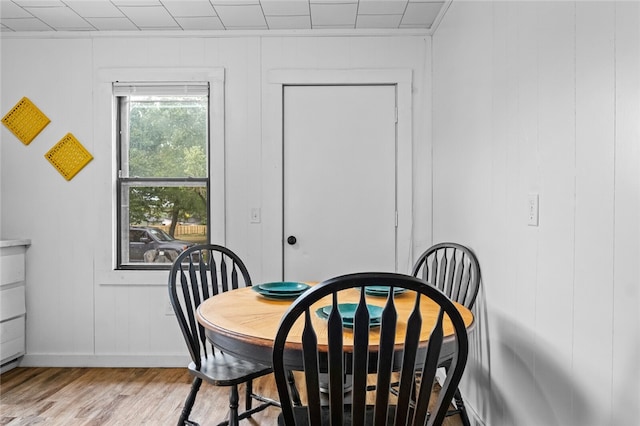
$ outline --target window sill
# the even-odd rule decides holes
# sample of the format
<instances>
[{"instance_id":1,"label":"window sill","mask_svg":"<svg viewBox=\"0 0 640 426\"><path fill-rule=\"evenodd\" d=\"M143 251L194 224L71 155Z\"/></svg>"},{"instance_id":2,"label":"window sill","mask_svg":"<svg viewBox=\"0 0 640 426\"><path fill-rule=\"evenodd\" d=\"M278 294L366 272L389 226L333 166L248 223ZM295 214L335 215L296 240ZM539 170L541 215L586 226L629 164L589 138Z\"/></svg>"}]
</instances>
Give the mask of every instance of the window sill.
<instances>
[{"instance_id":1,"label":"window sill","mask_svg":"<svg viewBox=\"0 0 640 426\"><path fill-rule=\"evenodd\" d=\"M95 281L98 285L107 286L167 286L168 282L169 270L112 270L104 271L96 270L95 275Z\"/></svg>"}]
</instances>

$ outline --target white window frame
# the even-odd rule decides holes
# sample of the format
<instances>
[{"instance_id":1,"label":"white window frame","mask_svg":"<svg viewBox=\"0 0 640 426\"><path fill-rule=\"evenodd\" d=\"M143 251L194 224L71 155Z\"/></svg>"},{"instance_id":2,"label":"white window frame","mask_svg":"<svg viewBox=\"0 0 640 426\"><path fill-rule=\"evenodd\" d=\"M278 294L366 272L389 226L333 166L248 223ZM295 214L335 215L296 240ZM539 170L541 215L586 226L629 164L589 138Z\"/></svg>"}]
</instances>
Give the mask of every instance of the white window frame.
<instances>
[{"instance_id":1,"label":"white window frame","mask_svg":"<svg viewBox=\"0 0 640 426\"><path fill-rule=\"evenodd\" d=\"M122 257L128 244L130 248L130 230L129 213L124 214L123 203L128 205L129 190L133 187L140 186L154 186L161 183L162 185L184 187L205 185L208 200L210 191L209 144L210 140L208 136L210 129L209 123L205 123L207 137L204 148L206 153L206 175L191 177L192 180L187 181L188 177L165 176L161 177L154 176L144 185L143 181L150 176L139 177L130 175L130 141L128 128L131 124L129 112L131 97L136 95L149 96L193 95L201 97L205 96L207 100L207 122L209 109L210 89L207 82L190 82L144 83L114 82L113 87L113 94L116 100L116 108L118 117L117 124L120 133L117 139L118 164L119 174L117 178L119 191L117 211L119 231L117 257L121 260L117 262L118 269L132 269L145 270L170 269L170 263L166 262L157 263L137 262L129 261L130 250L126 249L127 261ZM206 221L208 231L211 225L208 201L207 201ZM117 99L126 98L126 109ZM209 230L205 235L209 236ZM127 127L126 131L122 127Z\"/></svg>"},{"instance_id":2,"label":"white window frame","mask_svg":"<svg viewBox=\"0 0 640 426\"><path fill-rule=\"evenodd\" d=\"M115 82L163 83L172 82L208 82L210 89L209 109L210 197L211 242L225 245L225 238L224 145L225 128L224 103L225 72L223 68L107 68L99 70L96 75L94 105L95 116L94 139L96 145L94 149L94 162L99 171L99 175L104 177L97 182L95 201L99 215L96 222L94 278L98 285L148 285L167 286L167 270L117 270L117 184L117 143L115 131L115 123L117 110L112 88Z\"/></svg>"}]
</instances>

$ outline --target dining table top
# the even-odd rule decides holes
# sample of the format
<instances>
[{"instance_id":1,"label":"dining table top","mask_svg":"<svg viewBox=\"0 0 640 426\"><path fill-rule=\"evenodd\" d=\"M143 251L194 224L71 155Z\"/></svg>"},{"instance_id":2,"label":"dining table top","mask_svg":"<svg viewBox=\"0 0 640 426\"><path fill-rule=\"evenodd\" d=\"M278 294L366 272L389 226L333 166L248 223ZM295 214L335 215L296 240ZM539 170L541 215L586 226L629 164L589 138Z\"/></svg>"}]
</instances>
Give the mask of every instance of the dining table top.
<instances>
[{"instance_id":1,"label":"dining table top","mask_svg":"<svg viewBox=\"0 0 640 426\"><path fill-rule=\"evenodd\" d=\"M197 320L204 327L208 339L218 348L237 357L270 365L273 344L281 319L293 301L289 299L271 299L263 296L250 287L245 287L218 294L203 301L197 310ZM407 292L394 295L398 318L396 334L396 345L402 348L406 327L406 321L415 304L415 292ZM435 302L425 296L421 296L420 308L423 319L421 342L426 343L439 311ZM300 351L303 322L301 317L289 333L285 348ZM318 336L319 351L326 347L326 320L313 313L311 317ZM339 292L338 303L357 303L360 297L360 290L353 288ZM468 332L474 327L474 315L470 310L456 302L454 302L463 319ZM387 300L386 297L366 295L367 304L383 307ZM379 340L379 327L372 327L370 333L370 347L374 351ZM345 327L343 340L346 349L353 344L353 332ZM331 297L327 296L312 306L312 313L323 307L331 304ZM445 342L453 333L453 327L445 314L444 323Z\"/></svg>"}]
</instances>

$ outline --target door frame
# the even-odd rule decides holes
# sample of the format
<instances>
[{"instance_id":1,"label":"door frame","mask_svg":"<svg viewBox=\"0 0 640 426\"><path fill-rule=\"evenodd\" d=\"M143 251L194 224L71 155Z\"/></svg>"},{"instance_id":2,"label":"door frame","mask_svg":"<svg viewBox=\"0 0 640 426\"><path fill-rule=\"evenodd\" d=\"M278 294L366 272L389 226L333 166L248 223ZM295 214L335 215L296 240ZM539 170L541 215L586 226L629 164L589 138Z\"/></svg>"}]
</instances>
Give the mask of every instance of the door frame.
<instances>
[{"instance_id":1,"label":"door frame","mask_svg":"<svg viewBox=\"0 0 640 426\"><path fill-rule=\"evenodd\" d=\"M262 277L267 280L281 280L283 276L283 180L283 105L284 87L291 85L371 85L384 84L396 86L397 108L396 197L397 220L396 239L396 271L409 264L412 247L412 207L413 203L412 160L412 69L387 69L329 70L275 69L267 73L267 91L263 104L263 122L265 131L262 143L262 167L263 175L261 209L263 226L262 231Z\"/></svg>"}]
</instances>

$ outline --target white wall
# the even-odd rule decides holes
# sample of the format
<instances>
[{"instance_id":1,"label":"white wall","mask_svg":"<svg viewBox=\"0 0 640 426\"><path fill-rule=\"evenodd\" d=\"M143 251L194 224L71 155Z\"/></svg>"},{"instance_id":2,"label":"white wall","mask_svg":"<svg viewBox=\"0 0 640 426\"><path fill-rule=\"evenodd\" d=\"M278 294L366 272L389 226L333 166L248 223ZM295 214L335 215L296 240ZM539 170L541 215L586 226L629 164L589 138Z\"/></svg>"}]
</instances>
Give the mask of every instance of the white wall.
<instances>
[{"instance_id":1,"label":"white wall","mask_svg":"<svg viewBox=\"0 0 640 426\"><path fill-rule=\"evenodd\" d=\"M44 35L15 36L2 34L1 43L1 108L3 115L23 96L29 97L52 121L29 146L24 146L2 125L0 153L1 214L0 231L1 238L30 238L33 242L27 254L27 354L22 365L124 365L185 365L185 348L174 317L165 315L168 304L165 274L129 271L104 277L103 265L109 264L113 163L113 149L100 76L105 69L190 69L225 68L225 158L226 244L243 257L255 281L265 280L264 267L271 254L261 248L275 243L267 240L274 225L264 214L261 224L250 224L249 210L264 203L264 181L274 180L273 171L264 166L263 157L276 155L265 151L271 133L265 120L266 76L271 69L410 69L413 75L413 228L412 241L399 242L420 250L430 243L431 207L429 120L422 119L430 115L429 64L430 38L416 35L388 36L271 36L249 35L213 37L140 35L134 36ZM69 183L42 157L66 133L71 131L95 158Z\"/></svg>"},{"instance_id":2,"label":"white wall","mask_svg":"<svg viewBox=\"0 0 640 426\"><path fill-rule=\"evenodd\" d=\"M433 241L454 240L468 245L476 251L482 267L483 283L477 310L478 324L462 393L486 425L637 425L640 412L640 140L640 2L514 2L454 1L433 38ZM539 227L527 226L527 194L539 193Z\"/></svg>"}]
</instances>

